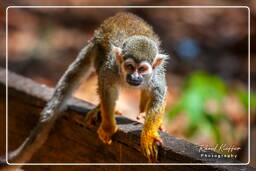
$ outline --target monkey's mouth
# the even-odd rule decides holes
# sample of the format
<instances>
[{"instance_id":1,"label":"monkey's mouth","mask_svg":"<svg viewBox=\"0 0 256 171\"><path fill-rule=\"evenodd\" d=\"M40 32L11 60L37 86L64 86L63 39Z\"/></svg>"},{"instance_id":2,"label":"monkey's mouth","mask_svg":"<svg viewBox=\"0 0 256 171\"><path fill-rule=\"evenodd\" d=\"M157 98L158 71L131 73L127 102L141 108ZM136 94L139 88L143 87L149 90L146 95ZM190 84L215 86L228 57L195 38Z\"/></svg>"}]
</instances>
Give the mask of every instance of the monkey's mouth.
<instances>
[{"instance_id":1,"label":"monkey's mouth","mask_svg":"<svg viewBox=\"0 0 256 171\"><path fill-rule=\"evenodd\" d=\"M127 80L127 83L132 86L138 86L142 84L142 82L140 81Z\"/></svg>"}]
</instances>

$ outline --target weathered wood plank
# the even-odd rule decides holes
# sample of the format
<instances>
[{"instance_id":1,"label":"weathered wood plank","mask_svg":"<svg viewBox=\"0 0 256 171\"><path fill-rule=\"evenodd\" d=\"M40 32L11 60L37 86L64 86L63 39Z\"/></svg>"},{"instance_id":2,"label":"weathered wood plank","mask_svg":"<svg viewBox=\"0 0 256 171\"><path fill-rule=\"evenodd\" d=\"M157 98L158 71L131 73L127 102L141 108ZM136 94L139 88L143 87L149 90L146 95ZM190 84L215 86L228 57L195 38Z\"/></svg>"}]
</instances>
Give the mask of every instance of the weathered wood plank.
<instances>
[{"instance_id":1,"label":"weathered wood plank","mask_svg":"<svg viewBox=\"0 0 256 171\"><path fill-rule=\"evenodd\" d=\"M104 145L98 138L96 131L98 126L87 128L80 124L84 116L95 105L73 98L68 103L68 109L62 117L56 121L55 127L53 128L47 141L44 145L32 158L31 163L147 163L147 161L140 151L139 143L142 124L128 119L122 116L116 116L119 129L116 135L114 136L112 145ZM17 148L29 133L36 123L40 112L54 90L39 84L31 80L15 74L9 71L8 78L8 143L9 151ZM230 159L201 158L198 146L176 137L160 132L162 138L164 142L164 146L159 150L160 163L209 163L239 163L238 161ZM239 170L241 169L252 170L252 168L245 166L232 166L202 165L198 166L192 165L177 166L157 165L158 166L142 166L138 167L130 166L115 166L112 170L119 170L122 168L126 170L140 170L144 167L150 170L216 170ZM0 68L0 120L5 120L5 90L6 85L5 80L5 70ZM5 135L1 135L0 140L0 151L3 155L5 151ZM41 166L36 169L32 166L23 167L35 170L45 170L51 166ZM71 169L82 170L85 166L68 166ZM85 170L95 170L95 166L87 166ZM212 151L206 151L207 154L218 154ZM101 170L106 170L110 167L101 167ZM5 125L0 127L1 131L5 129ZM52 166L62 170L61 166Z\"/></svg>"}]
</instances>

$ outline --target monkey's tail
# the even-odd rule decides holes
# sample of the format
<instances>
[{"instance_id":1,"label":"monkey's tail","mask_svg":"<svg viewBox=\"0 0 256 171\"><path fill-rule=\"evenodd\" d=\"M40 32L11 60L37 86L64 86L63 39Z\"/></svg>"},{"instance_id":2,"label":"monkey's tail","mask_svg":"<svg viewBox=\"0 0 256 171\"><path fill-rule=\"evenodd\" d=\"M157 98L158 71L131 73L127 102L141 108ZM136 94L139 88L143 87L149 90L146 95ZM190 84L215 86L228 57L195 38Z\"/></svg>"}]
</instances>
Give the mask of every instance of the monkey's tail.
<instances>
[{"instance_id":1,"label":"monkey's tail","mask_svg":"<svg viewBox=\"0 0 256 171\"><path fill-rule=\"evenodd\" d=\"M59 81L51 98L47 103L46 106L41 113L40 116L39 122L22 144L14 151L8 153L6 161L4 159L0 160L0 170L3 171L10 170L14 170L19 168L25 163L29 161L34 153L43 145L47 138L50 131L54 124L56 120L63 112L62 112L65 107L65 104L68 98L79 84L83 78L88 78L92 70L91 71L96 50L93 50L96 48L95 44L92 39L88 45L83 48L73 63L69 67ZM13 163L17 165L9 165Z\"/></svg>"}]
</instances>

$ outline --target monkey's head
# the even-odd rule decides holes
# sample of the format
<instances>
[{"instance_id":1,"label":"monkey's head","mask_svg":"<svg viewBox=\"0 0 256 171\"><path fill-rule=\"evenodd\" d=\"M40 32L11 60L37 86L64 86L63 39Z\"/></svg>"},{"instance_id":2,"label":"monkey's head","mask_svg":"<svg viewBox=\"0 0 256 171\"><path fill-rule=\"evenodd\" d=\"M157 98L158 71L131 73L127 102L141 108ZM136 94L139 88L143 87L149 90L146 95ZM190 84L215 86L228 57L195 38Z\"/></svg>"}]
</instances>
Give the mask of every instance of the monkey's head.
<instances>
[{"instance_id":1,"label":"monkey's head","mask_svg":"<svg viewBox=\"0 0 256 171\"><path fill-rule=\"evenodd\" d=\"M122 47L114 47L115 56L116 58L116 62L119 67L119 71L125 82L129 85L135 87L139 87L149 82L152 76L157 70L158 67L162 67L163 62L169 57L164 54L160 54L157 44L152 40L144 36L132 36L125 40Z\"/></svg>"}]
</instances>

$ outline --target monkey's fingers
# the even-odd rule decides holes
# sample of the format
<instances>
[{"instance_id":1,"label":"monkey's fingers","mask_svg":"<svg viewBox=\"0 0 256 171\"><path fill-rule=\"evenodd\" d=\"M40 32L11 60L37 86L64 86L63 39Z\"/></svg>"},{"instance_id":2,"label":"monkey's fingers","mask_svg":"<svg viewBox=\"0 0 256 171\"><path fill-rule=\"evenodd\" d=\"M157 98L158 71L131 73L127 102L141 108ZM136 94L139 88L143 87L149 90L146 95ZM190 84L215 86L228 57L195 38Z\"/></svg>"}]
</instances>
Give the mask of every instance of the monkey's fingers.
<instances>
[{"instance_id":1,"label":"monkey's fingers","mask_svg":"<svg viewBox=\"0 0 256 171\"><path fill-rule=\"evenodd\" d=\"M110 145L112 142L112 137L115 133L117 131L117 127L115 125L115 127L110 129L104 130L102 126L100 126L97 132L101 141L106 144Z\"/></svg>"},{"instance_id":2,"label":"monkey's fingers","mask_svg":"<svg viewBox=\"0 0 256 171\"><path fill-rule=\"evenodd\" d=\"M111 137L107 136L102 135L104 134L99 134L99 137L101 141L105 144L106 144L110 145L112 142L112 141Z\"/></svg>"},{"instance_id":3,"label":"monkey's fingers","mask_svg":"<svg viewBox=\"0 0 256 171\"><path fill-rule=\"evenodd\" d=\"M148 158L149 162L150 162L154 163L158 161L158 146L162 146L163 144L162 140L158 137L146 136L142 136L141 143L142 153L143 151L144 156Z\"/></svg>"},{"instance_id":4,"label":"monkey's fingers","mask_svg":"<svg viewBox=\"0 0 256 171\"><path fill-rule=\"evenodd\" d=\"M146 116L145 113L141 113L137 115L136 119L139 120L142 118L145 119Z\"/></svg>"},{"instance_id":5,"label":"monkey's fingers","mask_svg":"<svg viewBox=\"0 0 256 171\"><path fill-rule=\"evenodd\" d=\"M154 142L159 146L163 146L163 142L161 138L154 138Z\"/></svg>"},{"instance_id":6,"label":"monkey's fingers","mask_svg":"<svg viewBox=\"0 0 256 171\"><path fill-rule=\"evenodd\" d=\"M157 155L158 151L156 143L155 145L153 141L150 142L148 142L143 145L142 148L144 156L148 158L149 162L153 163L157 162Z\"/></svg>"},{"instance_id":7,"label":"monkey's fingers","mask_svg":"<svg viewBox=\"0 0 256 171\"><path fill-rule=\"evenodd\" d=\"M162 124L159 128L159 130L167 133L167 131L163 126Z\"/></svg>"}]
</instances>

